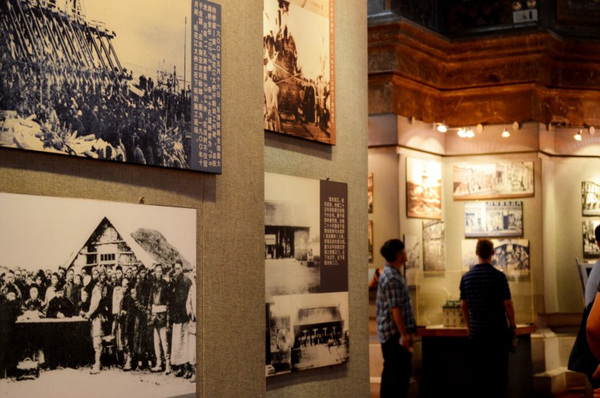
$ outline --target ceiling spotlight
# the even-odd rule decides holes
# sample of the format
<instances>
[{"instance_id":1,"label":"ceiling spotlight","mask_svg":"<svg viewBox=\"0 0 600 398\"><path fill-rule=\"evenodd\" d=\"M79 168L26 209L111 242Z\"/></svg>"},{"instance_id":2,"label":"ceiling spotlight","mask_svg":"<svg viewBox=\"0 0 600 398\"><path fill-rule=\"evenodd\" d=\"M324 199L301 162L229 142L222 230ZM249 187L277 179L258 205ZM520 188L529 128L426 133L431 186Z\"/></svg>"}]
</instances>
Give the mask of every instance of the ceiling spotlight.
<instances>
[{"instance_id":1,"label":"ceiling spotlight","mask_svg":"<svg viewBox=\"0 0 600 398\"><path fill-rule=\"evenodd\" d=\"M466 138L467 134L465 129L463 128L461 128L457 131L457 135L462 138Z\"/></svg>"},{"instance_id":2,"label":"ceiling spotlight","mask_svg":"<svg viewBox=\"0 0 600 398\"><path fill-rule=\"evenodd\" d=\"M594 135L595 133L595 128L594 126L590 126L588 130L590 135Z\"/></svg>"},{"instance_id":3,"label":"ceiling spotlight","mask_svg":"<svg viewBox=\"0 0 600 398\"><path fill-rule=\"evenodd\" d=\"M437 126L437 131L441 133L446 133L447 131L447 125L446 127L445 123L439 123Z\"/></svg>"},{"instance_id":4,"label":"ceiling spotlight","mask_svg":"<svg viewBox=\"0 0 600 398\"><path fill-rule=\"evenodd\" d=\"M466 132L466 137L469 138L473 138L475 135L472 129L470 127Z\"/></svg>"},{"instance_id":5,"label":"ceiling spotlight","mask_svg":"<svg viewBox=\"0 0 600 398\"><path fill-rule=\"evenodd\" d=\"M510 135L509 131L505 128L504 129L501 135L502 135L503 138L507 138L511 136Z\"/></svg>"},{"instance_id":6,"label":"ceiling spotlight","mask_svg":"<svg viewBox=\"0 0 600 398\"><path fill-rule=\"evenodd\" d=\"M582 141L582 131L581 129L574 135L574 139L577 141Z\"/></svg>"}]
</instances>

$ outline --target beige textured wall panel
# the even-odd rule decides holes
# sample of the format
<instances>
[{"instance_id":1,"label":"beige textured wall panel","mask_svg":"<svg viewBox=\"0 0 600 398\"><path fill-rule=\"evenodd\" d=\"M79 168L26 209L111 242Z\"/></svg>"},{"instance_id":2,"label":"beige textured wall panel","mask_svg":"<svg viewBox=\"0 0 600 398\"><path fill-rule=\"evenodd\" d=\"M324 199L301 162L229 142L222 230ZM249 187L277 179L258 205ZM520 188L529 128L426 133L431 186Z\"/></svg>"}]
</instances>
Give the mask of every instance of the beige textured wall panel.
<instances>
[{"instance_id":1,"label":"beige textured wall panel","mask_svg":"<svg viewBox=\"0 0 600 398\"><path fill-rule=\"evenodd\" d=\"M269 133L265 133L265 171L316 179L324 179L328 176L334 181L348 183L348 237L350 345L350 357L347 364L274 377L267 380L267 395L272 398L283 397L369 397L368 321L367 254L367 128L368 119L367 94L366 1L336 1L335 33L336 37L336 111L337 145L329 146Z\"/></svg>"}]
</instances>

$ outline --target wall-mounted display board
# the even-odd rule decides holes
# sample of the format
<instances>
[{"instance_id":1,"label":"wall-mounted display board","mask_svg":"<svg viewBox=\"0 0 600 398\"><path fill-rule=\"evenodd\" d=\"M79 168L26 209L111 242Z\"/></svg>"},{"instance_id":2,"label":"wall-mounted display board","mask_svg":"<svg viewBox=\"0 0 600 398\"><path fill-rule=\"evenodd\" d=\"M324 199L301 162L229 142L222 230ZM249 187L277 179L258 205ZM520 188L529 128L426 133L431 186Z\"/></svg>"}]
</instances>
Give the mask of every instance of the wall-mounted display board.
<instances>
[{"instance_id":1,"label":"wall-mounted display board","mask_svg":"<svg viewBox=\"0 0 600 398\"><path fill-rule=\"evenodd\" d=\"M494 255L492 259L492 265L505 273L510 280L518 279L521 276L528 276L530 272L529 249L529 241L526 239L491 239L494 245ZM462 241L462 270L466 272L479 262L476 253L476 249L477 239L468 239Z\"/></svg>"},{"instance_id":2,"label":"wall-mounted display board","mask_svg":"<svg viewBox=\"0 0 600 398\"><path fill-rule=\"evenodd\" d=\"M600 185L594 182L590 181L582 181L582 189L581 193L582 197L582 216L600 216Z\"/></svg>"},{"instance_id":3,"label":"wall-mounted display board","mask_svg":"<svg viewBox=\"0 0 600 398\"><path fill-rule=\"evenodd\" d=\"M485 164L458 164L453 166L453 196L455 200L492 199L530 197L534 196L534 165L532 161L524 162L500 162Z\"/></svg>"},{"instance_id":4,"label":"wall-mounted display board","mask_svg":"<svg viewBox=\"0 0 600 398\"><path fill-rule=\"evenodd\" d=\"M334 11L334 0L265 0L263 14L264 108L264 126L266 130L329 144L336 144L335 114Z\"/></svg>"},{"instance_id":5,"label":"wall-mounted display board","mask_svg":"<svg viewBox=\"0 0 600 398\"><path fill-rule=\"evenodd\" d=\"M265 178L265 284L266 306L266 375L269 376L344 363L348 360L349 352L347 233L347 185L343 183L324 181L266 173Z\"/></svg>"},{"instance_id":6,"label":"wall-mounted display board","mask_svg":"<svg viewBox=\"0 0 600 398\"><path fill-rule=\"evenodd\" d=\"M0 273L13 273L15 282L4 286L0 295L0 305L4 317L2 345L3 359L12 362L11 374L23 377L7 382L2 380L2 394L8 396L35 396L38 391L52 391L54 396L69 396L74 390L83 391L97 389L98 383L93 377L112 381L103 383L102 394L109 396L126 394L140 396L177 396L196 393L196 384L182 378L145 371L123 371L118 366L126 366L128 356L134 369L141 360L146 368L157 365L157 357L179 366L186 364L186 369L195 372L196 342L195 337L196 319L202 319L196 312L196 209L118 203L101 201L0 193ZM92 326L98 320L104 332L101 375L91 376L89 372L94 359ZM173 287L178 297L168 303L154 293ZM151 329L164 330L164 339L159 341L159 352L154 349ZM162 276L153 272L156 263L162 263ZM101 306L92 311L97 298ZM166 333L167 327L172 327L172 337ZM73 270L73 281L69 280L69 270ZM66 284L58 278L65 273ZM35 369L43 369L37 378Z\"/></svg>"},{"instance_id":7,"label":"wall-mounted display board","mask_svg":"<svg viewBox=\"0 0 600 398\"><path fill-rule=\"evenodd\" d=\"M441 163L437 161L407 158L406 180L407 210L407 217L434 219L442 219L442 196L441 188L442 172Z\"/></svg>"},{"instance_id":8,"label":"wall-mounted display board","mask_svg":"<svg viewBox=\"0 0 600 398\"><path fill-rule=\"evenodd\" d=\"M518 237L523 236L523 201L487 201L485 202L471 202L465 203L465 237Z\"/></svg>"},{"instance_id":9,"label":"wall-mounted display board","mask_svg":"<svg viewBox=\"0 0 600 398\"><path fill-rule=\"evenodd\" d=\"M600 248L597 244L595 237L595 228L600 224L600 220L587 220L582 222L583 249L584 257L600 257Z\"/></svg>"},{"instance_id":10,"label":"wall-mounted display board","mask_svg":"<svg viewBox=\"0 0 600 398\"><path fill-rule=\"evenodd\" d=\"M445 225L443 221L435 220L423 221L423 271L445 271L446 267L445 242Z\"/></svg>"},{"instance_id":11,"label":"wall-mounted display board","mask_svg":"<svg viewBox=\"0 0 600 398\"><path fill-rule=\"evenodd\" d=\"M222 168L221 146L221 6L203 0L170 2L163 0L151 0L140 4L115 0L88 0L84 2L45 1L25 3L19 0L7 0L2 4L0 39L0 74L0 146L74 156L164 167L220 173Z\"/></svg>"}]
</instances>

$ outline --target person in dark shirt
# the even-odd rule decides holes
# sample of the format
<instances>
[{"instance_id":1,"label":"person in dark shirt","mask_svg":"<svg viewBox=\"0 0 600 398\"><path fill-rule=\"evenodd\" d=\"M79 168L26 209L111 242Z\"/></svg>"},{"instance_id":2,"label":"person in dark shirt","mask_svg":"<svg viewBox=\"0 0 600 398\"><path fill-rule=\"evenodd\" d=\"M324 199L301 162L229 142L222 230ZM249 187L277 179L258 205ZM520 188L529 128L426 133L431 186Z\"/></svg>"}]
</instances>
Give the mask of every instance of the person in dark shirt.
<instances>
[{"instance_id":1,"label":"person in dark shirt","mask_svg":"<svg viewBox=\"0 0 600 398\"><path fill-rule=\"evenodd\" d=\"M503 273L492 266L491 262L494 251L493 243L487 239L481 239L477 242L476 251L479 263L463 276L460 283L460 291L461 307L469 335L469 350L470 392L472 397L507 397L507 390L508 354L511 340L515 337L515 317L513 305L507 279Z\"/></svg>"},{"instance_id":2,"label":"person in dark shirt","mask_svg":"<svg viewBox=\"0 0 600 398\"><path fill-rule=\"evenodd\" d=\"M17 362L17 354L15 349L14 338L16 320L20 313L16 294L11 291L5 295L0 293L0 379L6 376L11 377L15 374Z\"/></svg>"},{"instance_id":3,"label":"person in dark shirt","mask_svg":"<svg viewBox=\"0 0 600 398\"><path fill-rule=\"evenodd\" d=\"M46 318L66 318L71 317L75 315L75 308L68 298L65 297L64 291L64 287L60 281L59 283L55 288L55 297L50 300L46 313Z\"/></svg>"}]
</instances>

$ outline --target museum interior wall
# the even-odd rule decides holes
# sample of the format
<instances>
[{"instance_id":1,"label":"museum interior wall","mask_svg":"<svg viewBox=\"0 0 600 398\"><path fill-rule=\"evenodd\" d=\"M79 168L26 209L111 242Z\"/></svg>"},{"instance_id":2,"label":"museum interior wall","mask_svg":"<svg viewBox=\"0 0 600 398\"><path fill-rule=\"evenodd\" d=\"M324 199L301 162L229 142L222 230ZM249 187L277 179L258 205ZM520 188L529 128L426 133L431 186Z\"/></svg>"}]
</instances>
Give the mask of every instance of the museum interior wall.
<instances>
[{"instance_id":1,"label":"museum interior wall","mask_svg":"<svg viewBox=\"0 0 600 398\"><path fill-rule=\"evenodd\" d=\"M366 229L367 115L366 4L357 0L335 4L337 145L333 146L263 132L263 0L239 1L218 1L222 8L222 174L218 175L38 153L4 148L0 148L0 188L3 192L135 203L192 208L197 210L197 252L198 306L201 310L198 331L198 366L197 397L252 397L335 396L368 396L368 313L366 284L367 254ZM348 249L351 347L350 360L345 364L265 380L265 291L264 214L264 171L348 183L349 216Z\"/></svg>"},{"instance_id":2,"label":"museum interior wall","mask_svg":"<svg viewBox=\"0 0 600 398\"><path fill-rule=\"evenodd\" d=\"M534 123L525 124L508 138L501 138L502 126L486 126L482 132L471 139L457 137L455 131L442 134L434 130L431 124L416 121L411 124L406 118L398 117L396 128L398 138L396 144L374 145L369 149L369 170L374 175L373 212L369 215L374 231L374 259L371 268L376 268L385 263L377 249L397 232L400 236L416 235L421 242L423 219L407 217L406 202L406 158L413 158L436 161L442 163L442 219L445 225L445 252L446 266L445 277L427 275L417 283L419 290L442 292L434 311L425 311L429 319L424 324L441 324L441 307L447 299L458 299L458 285L461 274L461 243L465 238L465 201L453 199L452 165L464 163L475 164L509 161L532 161L534 165L535 193L533 197L519 198L523 203L523 238L529 241L531 276L530 281L511 284L515 298L518 323L536 322L536 313L576 313L581 311L581 287L575 264L575 257L582 261L594 261L584 256L582 237L582 222L591 218L582 216L581 203L581 181L598 181L598 159L589 155L598 149L599 138L585 133L582 143L572 139L576 129L552 129L548 131L545 126ZM389 190L397 189L398 202L391 203ZM371 124L370 134L377 135L376 124ZM387 184L387 180L398 181L392 188ZM440 152L440 146L446 150Z\"/></svg>"}]
</instances>

